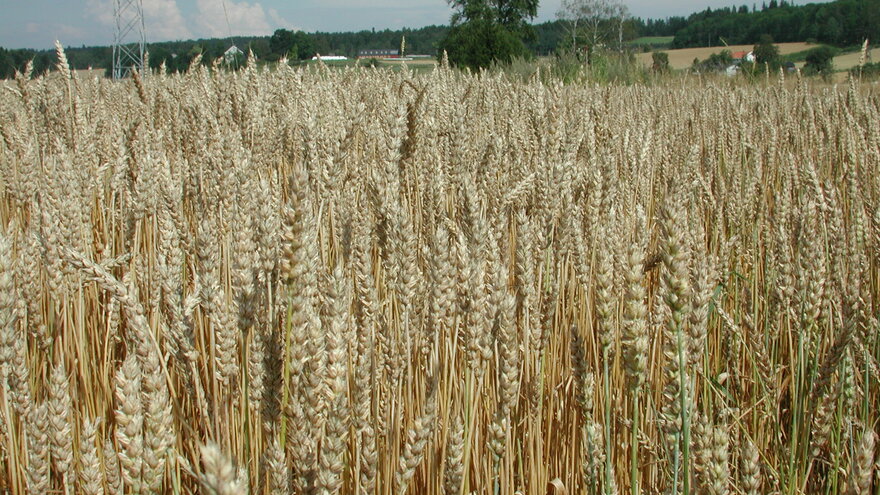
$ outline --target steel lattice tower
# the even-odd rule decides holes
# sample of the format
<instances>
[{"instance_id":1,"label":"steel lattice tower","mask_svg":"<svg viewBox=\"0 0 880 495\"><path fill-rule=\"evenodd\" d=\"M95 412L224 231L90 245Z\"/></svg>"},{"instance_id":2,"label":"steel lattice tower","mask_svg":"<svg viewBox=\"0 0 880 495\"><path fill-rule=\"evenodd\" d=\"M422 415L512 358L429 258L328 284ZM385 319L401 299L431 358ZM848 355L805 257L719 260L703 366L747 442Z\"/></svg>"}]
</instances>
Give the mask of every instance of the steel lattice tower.
<instances>
[{"instance_id":1,"label":"steel lattice tower","mask_svg":"<svg viewBox=\"0 0 880 495\"><path fill-rule=\"evenodd\" d=\"M114 0L114 10L116 27L113 45L113 62L112 75L114 80L120 79L129 76L132 69L143 71L144 67L145 45L145 33L142 0Z\"/></svg>"}]
</instances>

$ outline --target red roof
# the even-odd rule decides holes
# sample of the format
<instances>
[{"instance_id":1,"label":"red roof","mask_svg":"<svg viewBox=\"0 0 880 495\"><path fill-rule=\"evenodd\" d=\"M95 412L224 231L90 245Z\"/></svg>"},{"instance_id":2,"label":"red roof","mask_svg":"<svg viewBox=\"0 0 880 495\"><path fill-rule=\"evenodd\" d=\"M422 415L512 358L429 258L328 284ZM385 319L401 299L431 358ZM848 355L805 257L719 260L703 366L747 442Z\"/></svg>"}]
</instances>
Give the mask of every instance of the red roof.
<instances>
[{"instance_id":1,"label":"red roof","mask_svg":"<svg viewBox=\"0 0 880 495\"><path fill-rule=\"evenodd\" d=\"M745 51L744 51L733 52L732 57L734 59L743 59L747 56L749 52Z\"/></svg>"}]
</instances>

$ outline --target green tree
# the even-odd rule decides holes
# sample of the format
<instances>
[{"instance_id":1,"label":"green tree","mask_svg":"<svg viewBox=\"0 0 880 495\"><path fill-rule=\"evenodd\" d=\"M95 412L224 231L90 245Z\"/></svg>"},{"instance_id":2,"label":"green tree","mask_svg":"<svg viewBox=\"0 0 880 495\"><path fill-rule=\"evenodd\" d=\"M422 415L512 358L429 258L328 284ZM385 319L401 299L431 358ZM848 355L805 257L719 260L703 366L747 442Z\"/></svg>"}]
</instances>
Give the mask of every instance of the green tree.
<instances>
[{"instance_id":1,"label":"green tree","mask_svg":"<svg viewBox=\"0 0 880 495\"><path fill-rule=\"evenodd\" d=\"M266 60L277 60L282 57L286 57L295 60L299 60L312 57L316 51L316 47L312 37L303 31L292 31L284 29L277 29L269 40L269 46L271 53L266 55Z\"/></svg>"},{"instance_id":2,"label":"green tree","mask_svg":"<svg viewBox=\"0 0 880 495\"><path fill-rule=\"evenodd\" d=\"M586 47L587 62L590 63L597 47L616 37L618 49L622 49L624 24L630 16L627 7L618 0L563 0L557 16L564 24L569 34L573 51L580 53L582 45Z\"/></svg>"},{"instance_id":3,"label":"green tree","mask_svg":"<svg viewBox=\"0 0 880 495\"><path fill-rule=\"evenodd\" d=\"M652 52L652 60L653 62L652 69L656 72L664 73L669 71L669 58L668 53L664 52Z\"/></svg>"},{"instance_id":4,"label":"green tree","mask_svg":"<svg viewBox=\"0 0 880 495\"><path fill-rule=\"evenodd\" d=\"M514 57L529 55L523 40L532 36L533 32L527 20L534 17L537 13L538 0L449 0L450 5L456 10L451 19L451 27L447 35L440 43L439 50L447 52L448 58L453 65L477 69L486 67L495 62L509 63Z\"/></svg>"},{"instance_id":5,"label":"green tree","mask_svg":"<svg viewBox=\"0 0 880 495\"><path fill-rule=\"evenodd\" d=\"M833 48L826 46L820 46L809 51L805 59L804 73L811 75L829 75L833 70L833 58L837 52Z\"/></svg>"},{"instance_id":6,"label":"green tree","mask_svg":"<svg viewBox=\"0 0 880 495\"><path fill-rule=\"evenodd\" d=\"M0 47L0 79L7 79L13 77L16 69L14 61L12 57L6 49Z\"/></svg>"},{"instance_id":7,"label":"green tree","mask_svg":"<svg viewBox=\"0 0 880 495\"><path fill-rule=\"evenodd\" d=\"M843 28L837 18L833 17L829 17L826 22L821 34L821 35L828 43L835 44L841 43L843 35Z\"/></svg>"},{"instance_id":8,"label":"green tree","mask_svg":"<svg viewBox=\"0 0 880 495\"><path fill-rule=\"evenodd\" d=\"M154 70L159 69L163 62L166 63L166 70L169 64L168 60L172 58L171 52L163 46L150 46L149 63L150 68Z\"/></svg>"},{"instance_id":9,"label":"green tree","mask_svg":"<svg viewBox=\"0 0 880 495\"><path fill-rule=\"evenodd\" d=\"M448 35L441 45L441 51L445 50L451 64L476 70L487 67L494 62L508 63L514 58L528 55L521 39L501 26L486 19L476 19L453 27Z\"/></svg>"},{"instance_id":10,"label":"green tree","mask_svg":"<svg viewBox=\"0 0 880 495\"><path fill-rule=\"evenodd\" d=\"M765 64L771 69L776 69L779 65L779 49L773 42L773 38L769 35L766 34L761 36L759 42L753 47L753 53L756 63L762 66Z\"/></svg>"},{"instance_id":11,"label":"green tree","mask_svg":"<svg viewBox=\"0 0 880 495\"><path fill-rule=\"evenodd\" d=\"M269 42L270 48L272 53L280 57L281 56L287 55L296 43L295 37L295 33L286 29L277 29L270 38Z\"/></svg>"},{"instance_id":12,"label":"green tree","mask_svg":"<svg viewBox=\"0 0 880 495\"><path fill-rule=\"evenodd\" d=\"M724 70L728 67L733 64L733 60L732 53L728 50L722 50L721 52L712 54L704 61L695 60L691 70L701 72L716 72Z\"/></svg>"},{"instance_id":13,"label":"green tree","mask_svg":"<svg viewBox=\"0 0 880 495\"><path fill-rule=\"evenodd\" d=\"M269 41L264 38L260 38L253 41L248 44L248 49L259 59L265 59L268 54L272 53L271 48Z\"/></svg>"},{"instance_id":14,"label":"green tree","mask_svg":"<svg viewBox=\"0 0 880 495\"><path fill-rule=\"evenodd\" d=\"M294 47L291 48L288 54L289 58L301 60L311 58L315 53L315 47L311 36L302 31L296 31L293 38L294 42Z\"/></svg>"}]
</instances>

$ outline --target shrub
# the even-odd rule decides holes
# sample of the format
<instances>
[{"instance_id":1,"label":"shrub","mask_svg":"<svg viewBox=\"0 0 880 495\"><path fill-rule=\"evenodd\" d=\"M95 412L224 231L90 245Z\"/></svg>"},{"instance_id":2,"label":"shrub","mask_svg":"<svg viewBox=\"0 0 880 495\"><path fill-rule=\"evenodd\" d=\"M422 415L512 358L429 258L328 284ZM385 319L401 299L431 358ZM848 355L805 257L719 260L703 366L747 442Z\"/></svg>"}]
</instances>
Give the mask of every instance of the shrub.
<instances>
[{"instance_id":1,"label":"shrub","mask_svg":"<svg viewBox=\"0 0 880 495\"><path fill-rule=\"evenodd\" d=\"M880 75L880 63L869 63L859 67L854 67L849 71L852 75L856 76L860 76L867 79L877 79Z\"/></svg>"},{"instance_id":2,"label":"shrub","mask_svg":"<svg viewBox=\"0 0 880 495\"><path fill-rule=\"evenodd\" d=\"M826 75L833 72L833 57L837 54L838 50L828 46L820 46L809 51L806 56L805 60L804 73L808 75Z\"/></svg>"},{"instance_id":3,"label":"shrub","mask_svg":"<svg viewBox=\"0 0 880 495\"><path fill-rule=\"evenodd\" d=\"M653 60L652 69L656 72L668 72L669 68L669 60L668 53L664 52L653 52L652 55L652 62Z\"/></svg>"},{"instance_id":4,"label":"shrub","mask_svg":"<svg viewBox=\"0 0 880 495\"><path fill-rule=\"evenodd\" d=\"M733 62L732 53L728 50L722 50L721 52L710 55L706 60L702 61L696 59L692 70L699 72L718 72L723 70L730 66Z\"/></svg>"}]
</instances>

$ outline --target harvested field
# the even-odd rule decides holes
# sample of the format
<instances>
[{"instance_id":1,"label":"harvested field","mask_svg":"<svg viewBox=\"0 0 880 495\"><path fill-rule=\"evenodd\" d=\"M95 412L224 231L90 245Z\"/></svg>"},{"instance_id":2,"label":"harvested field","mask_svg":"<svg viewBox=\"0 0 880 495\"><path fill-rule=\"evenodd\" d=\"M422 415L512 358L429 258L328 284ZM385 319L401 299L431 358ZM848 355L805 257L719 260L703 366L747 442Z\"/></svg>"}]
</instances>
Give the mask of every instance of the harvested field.
<instances>
[{"instance_id":1,"label":"harvested field","mask_svg":"<svg viewBox=\"0 0 880 495\"><path fill-rule=\"evenodd\" d=\"M731 45L729 46L692 48L673 50L662 50L669 55L670 67L674 69L685 69L691 66L695 58L703 60L715 53L719 53L724 50L730 50L731 52L744 51L751 51L755 45ZM786 54L798 52L810 49L813 45L806 43L797 42L799 43L780 43L776 44L780 50L780 54ZM652 66L652 58L651 53L640 53L637 56L640 61L647 66Z\"/></svg>"},{"instance_id":2,"label":"harvested field","mask_svg":"<svg viewBox=\"0 0 880 495\"><path fill-rule=\"evenodd\" d=\"M842 70L846 71L859 65L861 54L861 52L856 52L839 55L833 58L834 70ZM867 59L867 63L875 63L880 62L880 48L875 48L868 51L869 55Z\"/></svg>"}]
</instances>

